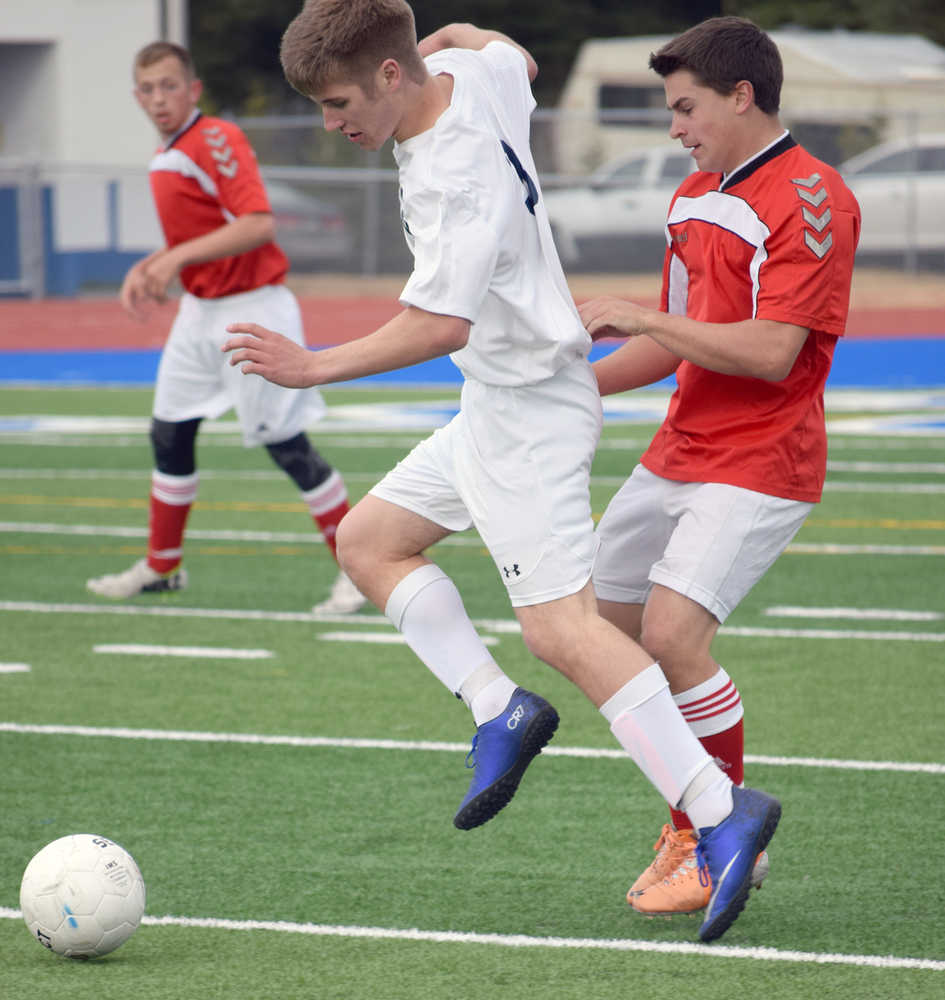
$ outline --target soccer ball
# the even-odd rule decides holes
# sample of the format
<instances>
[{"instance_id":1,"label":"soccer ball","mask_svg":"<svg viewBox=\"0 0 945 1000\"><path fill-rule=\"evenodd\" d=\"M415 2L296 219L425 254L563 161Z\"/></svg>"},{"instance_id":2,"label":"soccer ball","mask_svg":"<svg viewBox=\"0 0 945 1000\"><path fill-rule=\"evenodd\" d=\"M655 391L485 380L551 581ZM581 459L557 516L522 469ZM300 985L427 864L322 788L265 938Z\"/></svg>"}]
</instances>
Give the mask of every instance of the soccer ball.
<instances>
[{"instance_id":1,"label":"soccer ball","mask_svg":"<svg viewBox=\"0 0 945 1000\"><path fill-rule=\"evenodd\" d=\"M40 850L25 867L20 890L20 909L32 936L48 949L70 958L92 958L112 952L126 941L136 930L144 913L146 890L139 868L130 854L117 844L103 837L86 834L74 834L55 840Z\"/></svg>"}]
</instances>

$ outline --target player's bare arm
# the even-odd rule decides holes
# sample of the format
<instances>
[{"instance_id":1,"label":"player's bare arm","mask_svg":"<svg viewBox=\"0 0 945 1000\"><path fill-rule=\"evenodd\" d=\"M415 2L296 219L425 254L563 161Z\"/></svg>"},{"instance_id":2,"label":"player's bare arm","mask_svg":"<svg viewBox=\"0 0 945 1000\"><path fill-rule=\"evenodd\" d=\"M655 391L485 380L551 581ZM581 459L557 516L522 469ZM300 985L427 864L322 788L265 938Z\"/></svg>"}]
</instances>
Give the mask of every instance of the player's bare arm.
<instances>
[{"instance_id":1,"label":"player's bare arm","mask_svg":"<svg viewBox=\"0 0 945 1000\"><path fill-rule=\"evenodd\" d=\"M808 328L772 320L752 319L726 324L707 323L645 307L607 295L582 304L579 311L586 328L594 340L604 336L633 336L647 335L673 354L709 370L725 374L758 378L768 381L780 381L788 375L809 333Z\"/></svg>"},{"instance_id":2,"label":"player's bare arm","mask_svg":"<svg viewBox=\"0 0 945 1000\"><path fill-rule=\"evenodd\" d=\"M654 384L671 375L678 368L681 358L667 350L647 336L639 336L628 340L615 350L593 364L592 368L597 378L601 396L635 389Z\"/></svg>"},{"instance_id":3,"label":"player's bare arm","mask_svg":"<svg viewBox=\"0 0 945 1000\"><path fill-rule=\"evenodd\" d=\"M243 215L206 234L178 244L162 253L149 262L145 268L149 293L159 300L164 298L170 285L185 267L247 252L272 240L276 234L272 214L259 212Z\"/></svg>"},{"instance_id":4,"label":"player's bare arm","mask_svg":"<svg viewBox=\"0 0 945 1000\"><path fill-rule=\"evenodd\" d=\"M529 80L534 81L538 71L537 63L526 49L504 34L494 30L480 28L470 23L453 23L444 26L419 41L418 48L421 56L425 57L437 51L449 48L464 48L480 50L493 41L502 41L518 49L526 59Z\"/></svg>"},{"instance_id":5,"label":"player's bare arm","mask_svg":"<svg viewBox=\"0 0 945 1000\"><path fill-rule=\"evenodd\" d=\"M234 335L223 346L223 352L230 352L230 364L240 366L244 374L257 374L274 383L292 388L302 388L354 379L406 367L446 355L462 348L468 341L470 322L459 317L433 313L413 307L409 307L371 334L343 345L314 352L307 350L279 334L254 324L232 324L226 329Z\"/></svg>"}]
</instances>

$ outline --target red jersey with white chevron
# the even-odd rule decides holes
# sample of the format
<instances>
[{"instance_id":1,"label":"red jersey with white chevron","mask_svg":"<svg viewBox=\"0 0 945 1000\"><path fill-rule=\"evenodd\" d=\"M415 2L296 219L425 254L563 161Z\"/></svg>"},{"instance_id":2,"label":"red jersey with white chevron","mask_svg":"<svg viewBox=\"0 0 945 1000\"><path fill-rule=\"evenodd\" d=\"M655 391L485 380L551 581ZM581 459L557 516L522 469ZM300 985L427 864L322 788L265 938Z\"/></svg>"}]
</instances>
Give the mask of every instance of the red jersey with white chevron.
<instances>
[{"instance_id":1,"label":"red jersey with white chevron","mask_svg":"<svg viewBox=\"0 0 945 1000\"><path fill-rule=\"evenodd\" d=\"M167 245L172 246L213 231L237 217L254 212L270 212L270 205L258 168L254 151L242 131L233 123L197 113L196 117L155 154L149 166L151 188ZM183 268L179 278L187 291L200 298L216 298L249 291L265 285L280 283L288 270L288 260L277 244L270 242L245 253Z\"/></svg>"},{"instance_id":2,"label":"red jersey with white chevron","mask_svg":"<svg viewBox=\"0 0 945 1000\"><path fill-rule=\"evenodd\" d=\"M680 365L667 417L641 461L653 473L676 481L725 483L784 498L816 503L821 498L826 466L826 437L822 396L836 341L845 329L860 216L855 198L835 170L814 158L787 134L724 179L720 173L697 172L688 176L672 199L667 225L669 244L664 262L662 309L703 322L727 324L752 318L779 321L811 330L788 376L779 382L716 373L684 360Z\"/></svg>"}]
</instances>

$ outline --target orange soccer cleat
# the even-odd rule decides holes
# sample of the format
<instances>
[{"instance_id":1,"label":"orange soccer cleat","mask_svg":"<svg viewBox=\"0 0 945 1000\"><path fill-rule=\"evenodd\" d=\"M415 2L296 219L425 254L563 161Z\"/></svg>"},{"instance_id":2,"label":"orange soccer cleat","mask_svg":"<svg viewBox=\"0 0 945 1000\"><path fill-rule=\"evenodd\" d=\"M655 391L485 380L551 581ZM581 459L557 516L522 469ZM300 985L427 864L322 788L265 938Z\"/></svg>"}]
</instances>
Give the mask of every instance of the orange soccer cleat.
<instances>
[{"instance_id":1,"label":"orange soccer cleat","mask_svg":"<svg viewBox=\"0 0 945 1000\"><path fill-rule=\"evenodd\" d=\"M695 848L698 839L692 829L676 831L667 823L654 847L658 855L651 864L639 877L627 893L627 901L636 911L649 916L668 915L697 912L707 907L712 891L711 881L704 875L701 879ZM750 884L759 889L770 868L767 853L763 851L757 857Z\"/></svg>"}]
</instances>

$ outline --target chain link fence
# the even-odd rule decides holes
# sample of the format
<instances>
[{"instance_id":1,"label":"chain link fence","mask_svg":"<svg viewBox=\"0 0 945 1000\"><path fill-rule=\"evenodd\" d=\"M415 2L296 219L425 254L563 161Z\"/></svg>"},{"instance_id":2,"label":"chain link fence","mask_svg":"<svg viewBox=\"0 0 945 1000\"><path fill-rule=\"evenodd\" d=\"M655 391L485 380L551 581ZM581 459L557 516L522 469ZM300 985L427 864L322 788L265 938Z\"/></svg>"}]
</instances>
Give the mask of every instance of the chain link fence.
<instances>
[{"instance_id":1,"label":"chain link fence","mask_svg":"<svg viewBox=\"0 0 945 1000\"><path fill-rule=\"evenodd\" d=\"M663 217L678 179L680 145L668 138L669 113L655 108L600 109L594 114L539 109L533 116L532 149L566 271L640 271L660 269ZM239 119L255 149L270 191L280 239L297 273L334 272L358 275L408 274L412 263L401 232L396 167L389 147L370 154L323 130L320 115ZM130 263L162 242L150 200L146 169L0 162L0 294L74 294L93 285L117 286ZM859 173L847 175L864 211L861 259L910 272L945 269L945 107L937 112L862 112L838 126L836 117L796 116L783 109L782 120L812 153L832 165L860 163Z\"/></svg>"}]
</instances>

